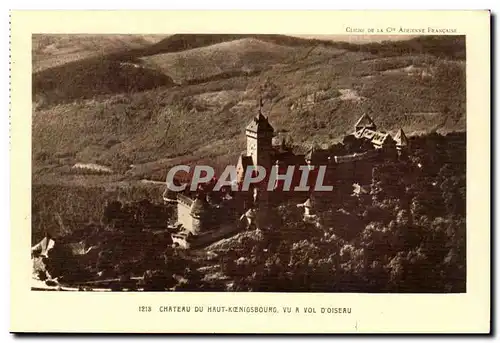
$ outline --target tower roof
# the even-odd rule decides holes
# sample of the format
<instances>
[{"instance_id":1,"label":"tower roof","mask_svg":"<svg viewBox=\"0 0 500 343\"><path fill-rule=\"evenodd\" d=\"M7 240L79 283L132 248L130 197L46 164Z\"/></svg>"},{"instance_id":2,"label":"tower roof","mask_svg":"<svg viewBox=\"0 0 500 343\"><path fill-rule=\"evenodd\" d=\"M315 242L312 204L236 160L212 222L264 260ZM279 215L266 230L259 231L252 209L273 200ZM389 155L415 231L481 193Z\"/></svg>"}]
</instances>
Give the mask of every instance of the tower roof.
<instances>
[{"instance_id":1,"label":"tower roof","mask_svg":"<svg viewBox=\"0 0 500 343\"><path fill-rule=\"evenodd\" d=\"M357 131L361 128L368 128L374 130L376 130L376 126L374 122L370 116L365 113L365 114L362 115L356 123L355 126L356 131Z\"/></svg>"},{"instance_id":2,"label":"tower roof","mask_svg":"<svg viewBox=\"0 0 500 343\"><path fill-rule=\"evenodd\" d=\"M408 146L408 139L403 130L401 128L397 133L394 139L396 142L397 146Z\"/></svg>"},{"instance_id":3,"label":"tower roof","mask_svg":"<svg viewBox=\"0 0 500 343\"><path fill-rule=\"evenodd\" d=\"M273 133L274 129L269 122L267 117L265 117L262 113L261 108L259 108L259 112L258 113L247 126L246 129L247 131L258 132L266 132Z\"/></svg>"},{"instance_id":4,"label":"tower roof","mask_svg":"<svg viewBox=\"0 0 500 343\"><path fill-rule=\"evenodd\" d=\"M357 129L354 134L354 137L358 139L360 139L363 135L363 134L366 129L363 127L361 129L360 127L358 131Z\"/></svg>"}]
</instances>

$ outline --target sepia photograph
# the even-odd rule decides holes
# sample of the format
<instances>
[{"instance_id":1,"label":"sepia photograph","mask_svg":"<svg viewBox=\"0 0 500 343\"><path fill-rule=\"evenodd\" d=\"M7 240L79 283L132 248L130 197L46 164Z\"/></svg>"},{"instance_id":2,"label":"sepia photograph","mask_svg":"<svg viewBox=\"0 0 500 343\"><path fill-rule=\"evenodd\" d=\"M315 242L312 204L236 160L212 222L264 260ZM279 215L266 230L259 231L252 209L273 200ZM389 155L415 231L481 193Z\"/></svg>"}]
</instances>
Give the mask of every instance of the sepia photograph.
<instances>
[{"instance_id":1,"label":"sepia photograph","mask_svg":"<svg viewBox=\"0 0 500 343\"><path fill-rule=\"evenodd\" d=\"M32 291L225 292L418 293L463 293L467 292L466 228L466 35L366 35L192 34L32 34L31 231Z\"/></svg>"},{"instance_id":2,"label":"sepia photograph","mask_svg":"<svg viewBox=\"0 0 500 343\"><path fill-rule=\"evenodd\" d=\"M10 333L291 334L400 333L491 333L491 42L491 12L481 11L37 11L12 11L10 19L10 283ZM33 308L47 309L42 317Z\"/></svg>"}]
</instances>

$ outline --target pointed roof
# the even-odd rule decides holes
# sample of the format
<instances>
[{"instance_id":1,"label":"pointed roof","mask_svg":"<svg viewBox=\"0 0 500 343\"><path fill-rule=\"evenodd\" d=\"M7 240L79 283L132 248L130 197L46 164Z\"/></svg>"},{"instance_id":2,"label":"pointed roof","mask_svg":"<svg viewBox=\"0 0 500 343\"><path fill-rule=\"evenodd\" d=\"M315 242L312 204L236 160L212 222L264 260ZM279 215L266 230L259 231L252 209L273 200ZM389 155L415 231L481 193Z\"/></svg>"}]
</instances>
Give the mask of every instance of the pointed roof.
<instances>
[{"instance_id":1,"label":"pointed roof","mask_svg":"<svg viewBox=\"0 0 500 343\"><path fill-rule=\"evenodd\" d=\"M402 129L400 127L400 129L397 133L394 139L396 142L397 146L408 146L408 139L406 135Z\"/></svg>"},{"instance_id":2,"label":"pointed roof","mask_svg":"<svg viewBox=\"0 0 500 343\"><path fill-rule=\"evenodd\" d=\"M246 129L247 131L258 132L267 132L274 133L274 129L269 122L267 117L265 117L262 113L262 99L260 99L259 104L259 108L258 113L247 126Z\"/></svg>"},{"instance_id":3,"label":"pointed roof","mask_svg":"<svg viewBox=\"0 0 500 343\"><path fill-rule=\"evenodd\" d=\"M357 131L362 128L368 128L374 130L376 130L376 125L372 119L369 115L365 113L365 114L362 115L356 123L355 126L355 130Z\"/></svg>"},{"instance_id":4,"label":"pointed roof","mask_svg":"<svg viewBox=\"0 0 500 343\"><path fill-rule=\"evenodd\" d=\"M354 136L355 138L360 139L363 135L363 134L366 129L363 127L361 128L360 129L355 131Z\"/></svg>"}]
</instances>

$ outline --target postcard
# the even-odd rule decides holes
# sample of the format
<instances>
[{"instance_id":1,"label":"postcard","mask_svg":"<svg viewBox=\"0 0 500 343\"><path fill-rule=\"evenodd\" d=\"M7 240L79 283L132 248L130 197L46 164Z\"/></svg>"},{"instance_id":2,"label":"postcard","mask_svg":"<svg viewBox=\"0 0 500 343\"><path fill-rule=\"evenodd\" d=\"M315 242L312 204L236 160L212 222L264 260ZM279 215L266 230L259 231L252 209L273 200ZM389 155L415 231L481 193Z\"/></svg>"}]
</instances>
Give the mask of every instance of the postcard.
<instances>
[{"instance_id":1,"label":"postcard","mask_svg":"<svg viewBox=\"0 0 500 343\"><path fill-rule=\"evenodd\" d=\"M12 11L11 16L11 279L11 332L174 333L490 333L490 11Z\"/></svg>"}]
</instances>

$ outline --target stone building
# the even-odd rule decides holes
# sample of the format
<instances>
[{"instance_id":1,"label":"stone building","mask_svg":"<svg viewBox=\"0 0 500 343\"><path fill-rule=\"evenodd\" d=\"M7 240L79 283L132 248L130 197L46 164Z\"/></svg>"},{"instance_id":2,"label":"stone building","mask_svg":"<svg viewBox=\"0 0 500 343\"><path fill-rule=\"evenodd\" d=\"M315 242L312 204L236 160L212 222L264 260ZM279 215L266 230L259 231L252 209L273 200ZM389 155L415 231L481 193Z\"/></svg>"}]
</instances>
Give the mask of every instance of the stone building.
<instances>
[{"instance_id":1,"label":"stone building","mask_svg":"<svg viewBox=\"0 0 500 343\"><path fill-rule=\"evenodd\" d=\"M352 195L355 184L360 190L371 183L373 165L378 161L385 158L396 158L405 154L408 148L408 139L401 128L394 138L388 133L378 130L376 124L369 115L365 114L355 123L353 132L345 137L340 151L331 148L323 149L317 146L312 146L305 155L297 154L281 140L275 139L275 131L260 107L258 113L245 128L246 142L246 150L239 156L236 166L237 174L235 182L241 187L245 174L249 168L260 166L266 168L266 179L246 192L238 192L229 197L224 197L222 202L215 206L208 199L211 194L198 194L193 197L166 190L163 196L165 202L177 202L178 225L183 229L172 235L174 242L187 247L186 241L202 237L205 231L216 233L212 237L218 236L217 229L224 221L233 218L229 213L229 208L237 212L233 219L245 217L250 224L248 213L258 215L260 224L265 223L267 210L274 202L278 202L297 196L300 201L299 207L304 209L305 219L315 218L315 207L323 202L342 201L342 197ZM299 184L301 173L298 166L310 166L309 186L314 184L319 166L326 166L325 181L334 187L333 191L326 192L313 200L315 193L310 191L294 192L280 192L282 184L276 182L274 192L267 191L268 178L272 167L277 166L280 174L284 174L289 166L296 166L292 182L292 189ZM252 221L252 226L257 221Z\"/></svg>"}]
</instances>

